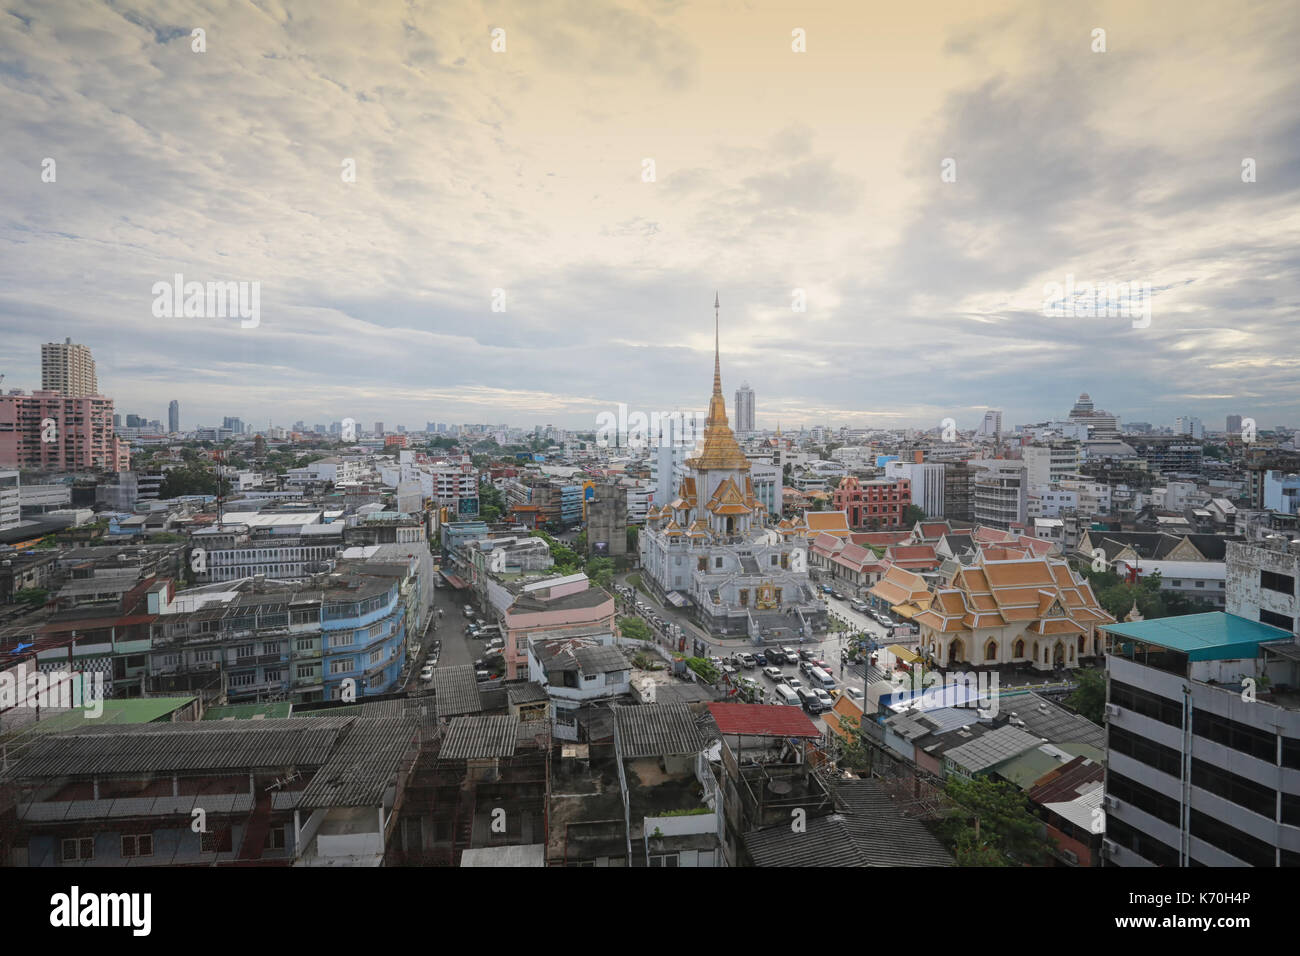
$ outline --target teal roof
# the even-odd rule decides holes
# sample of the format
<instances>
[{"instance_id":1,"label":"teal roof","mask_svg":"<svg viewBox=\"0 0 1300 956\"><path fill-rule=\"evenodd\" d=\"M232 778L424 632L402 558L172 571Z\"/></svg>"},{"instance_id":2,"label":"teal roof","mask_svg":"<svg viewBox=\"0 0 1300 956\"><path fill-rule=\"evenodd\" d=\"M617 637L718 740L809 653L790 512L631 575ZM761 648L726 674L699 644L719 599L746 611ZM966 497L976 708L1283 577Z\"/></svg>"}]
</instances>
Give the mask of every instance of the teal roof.
<instances>
[{"instance_id":1,"label":"teal roof","mask_svg":"<svg viewBox=\"0 0 1300 956\"><path fill-rule=\"evenodd\" d=\"M235 720L278 718L288 718L291 713L293 705L289 702L263 702L242 704L212 706L205 712L203 720L207 721L237 719Z\"/></svg>"},{"instance_id":2,"label":"teal roof","mask_svg":"<svg viewBox=\"0 0 1300 956\"><path fill-rule=\"evenodd\" d=\"M1136 622L1101 625L1102 630L1114 636L1130 638L1185 653L1190 661L1244 659L1258 657L1258 644L1292 638L1290 631L1223 612L1208 612Z\"/></svg>"}]
</instances>

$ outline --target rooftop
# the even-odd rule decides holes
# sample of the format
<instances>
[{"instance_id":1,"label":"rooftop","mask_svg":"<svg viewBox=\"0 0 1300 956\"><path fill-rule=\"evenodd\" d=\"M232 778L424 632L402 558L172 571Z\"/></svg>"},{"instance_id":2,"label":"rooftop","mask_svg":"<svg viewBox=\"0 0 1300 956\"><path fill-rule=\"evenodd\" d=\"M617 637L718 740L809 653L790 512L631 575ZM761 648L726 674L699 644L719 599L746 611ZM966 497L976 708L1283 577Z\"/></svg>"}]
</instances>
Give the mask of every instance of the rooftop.
<instances>
[{"instance_id":1,"label":"rooftop","mask_svg":"<svg viewBox=\"0 0 1300 956\"><path fill-rule=\"evenodd\" d=\"M1132 639L1183 653L1192 661L1245 659L1258 657L1260 644L1293 639L1290 633L1282 629L1224 612L1208 612L1136 622L1101 625L1102 629L1113 636Z\"/></svg>"}]
</instances>

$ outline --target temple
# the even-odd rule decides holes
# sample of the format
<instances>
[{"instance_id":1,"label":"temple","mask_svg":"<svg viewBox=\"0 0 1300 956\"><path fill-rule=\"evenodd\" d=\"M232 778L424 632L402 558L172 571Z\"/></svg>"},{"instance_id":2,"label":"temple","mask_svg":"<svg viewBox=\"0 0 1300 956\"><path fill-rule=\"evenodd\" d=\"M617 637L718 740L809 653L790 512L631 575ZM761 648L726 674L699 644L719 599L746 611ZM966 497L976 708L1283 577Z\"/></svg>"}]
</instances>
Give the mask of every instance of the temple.
<instances>
[{"instance_id":1,"label":"temple","mask_svg":"<svg viewBox=\"0 0 1300 956\"><path fill-rule=\"evenodd\" d=\"M691 610L700 626L717 635L749 635L755 642L807 639L827 627L827 611L816 597L807 572L806 524L784 520L772 526L764 504L756 497L750 475L751 466L729 426L721 382L719 336L719 303L715 294L715 360L713 388L702 442L686 463L687 473L671 500L648 511L646 528L638 540L644 581L667 602Z\"/></svg>"}]
</instances>

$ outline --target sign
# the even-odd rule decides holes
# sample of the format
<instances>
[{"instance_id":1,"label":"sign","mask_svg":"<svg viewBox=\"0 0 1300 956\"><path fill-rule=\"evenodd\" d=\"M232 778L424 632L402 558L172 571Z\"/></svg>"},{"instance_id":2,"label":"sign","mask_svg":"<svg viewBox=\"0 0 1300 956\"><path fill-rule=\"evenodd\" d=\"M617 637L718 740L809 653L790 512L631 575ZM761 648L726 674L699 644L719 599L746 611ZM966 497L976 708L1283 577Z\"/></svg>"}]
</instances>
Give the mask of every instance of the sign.
<instances>
[{"instance_id":1,"label":"sign","mask_svg":"<svg viewBox=\"0 0 1300 956\"><path fill-rule=\"evenodd\" d=\"M460 516L473 515L478 515L479 511L479 500L476 498L462 498L458 500L458 513Z\"/></svg>"}]
</instances>

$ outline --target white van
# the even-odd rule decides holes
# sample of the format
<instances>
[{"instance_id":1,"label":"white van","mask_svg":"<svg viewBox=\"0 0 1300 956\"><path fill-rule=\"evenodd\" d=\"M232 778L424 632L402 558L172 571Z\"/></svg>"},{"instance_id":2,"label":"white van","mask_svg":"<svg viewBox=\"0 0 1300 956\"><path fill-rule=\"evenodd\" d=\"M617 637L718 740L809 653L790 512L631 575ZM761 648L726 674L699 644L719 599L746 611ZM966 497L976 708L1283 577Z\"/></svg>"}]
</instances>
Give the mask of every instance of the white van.
<instances>
[{"instance_id":1,"label":"white van","mask_svg":"<svg viewBox=\"0 0 1300 956\"><path fill-rule=\"evenodd\" d=\"M797 694L787 684L781 684L776 686L774 690L777 703L800 707L801 702Z\"/></svg>"},{"instance_id":2,"label":"white van","mask_svg":"<svg viewBox=\"0 0 1300 956\"><path fill-rule=\"evenodd\" d=\"M826 690L833 689L836 685L836 680L826 671L819 667L812 667L808 674L810 683L815 687L819 687Z\"/></svg>"}]
</instances>

